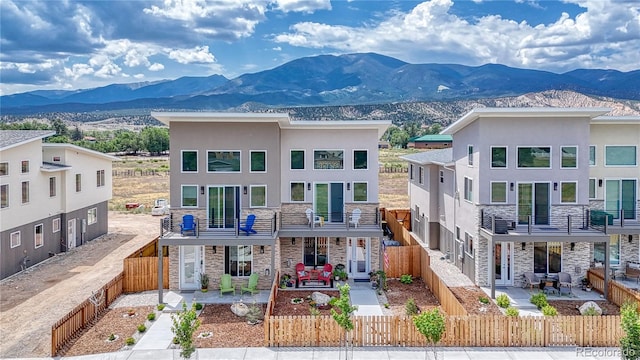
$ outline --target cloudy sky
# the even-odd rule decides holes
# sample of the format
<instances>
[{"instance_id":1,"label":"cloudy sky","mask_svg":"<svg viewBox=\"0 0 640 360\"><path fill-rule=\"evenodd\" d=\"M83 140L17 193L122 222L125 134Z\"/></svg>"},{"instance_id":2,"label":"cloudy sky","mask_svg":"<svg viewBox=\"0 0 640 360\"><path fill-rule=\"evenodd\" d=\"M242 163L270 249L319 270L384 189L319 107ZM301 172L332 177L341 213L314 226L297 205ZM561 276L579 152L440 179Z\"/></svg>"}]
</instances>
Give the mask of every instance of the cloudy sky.
<instances>
[{"instance_id":1,"label":"cloudy sky","mask_svg":"<svg viewBox=\"0 0 640 360\"><path fill-rule=\"evenodd\" d=\"M43 89L84 89L115 83L126 83L218 74L231 78L246 73L270 69L296 58L324 54L375 52L413 63L455 63L469 65L499 63L514 67L563 72L578 68L600 68L627 71L640 69L640 0L634 0L483 0L373 1L287 0L259 1L237 0L161 0L157 1L119 0L1 0L0 8L0 95Z\"/></svg>"}]
</instances>

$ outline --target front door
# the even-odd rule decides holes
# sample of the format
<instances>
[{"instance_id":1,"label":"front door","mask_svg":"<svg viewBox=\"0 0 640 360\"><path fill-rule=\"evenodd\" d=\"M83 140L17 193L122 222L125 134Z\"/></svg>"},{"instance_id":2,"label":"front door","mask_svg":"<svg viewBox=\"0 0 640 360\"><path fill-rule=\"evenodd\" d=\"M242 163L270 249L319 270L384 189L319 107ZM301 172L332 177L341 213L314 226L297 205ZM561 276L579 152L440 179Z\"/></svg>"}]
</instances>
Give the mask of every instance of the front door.
<instances>
[{"instance_id":1,"label":"front door","mask_svg":"<svg viewBox=\"0 0 640 360\"><path fill-rule=\"evenodd\" d=\"M549 183L518 183L518 224L528 224L528 216L532 216L532 224L539 225L549 225L549 198L550 194L549 187Z\"/></svg>"},{"instance_id":2,"label":"front door","mask_svg":"<svg viewBox=\"0 0 640 360\"><path fill-rule=\"evenodd\" d=\"M199 283L201 267L201 246L180 246L180 288L182 290L195 290L200 289L200 283Z\"/></svg>"},{"instance_id":3,"label":"front door","mask_svg":"<svg viewBox=\"0 0 640 360\"><path fill-rule=\"evenodd\" d=\"M370 276L368 274L370 271L370 238L365 238L361 237L355 238L347 238L347 264L348 262L347 270L348 274L351 279L366 279Z\"/></svg>"},{"instance_id":4,"label":"front door","mask_svg":"<svg viewBox=\"0 0 640 360\"><path fill-rule=\"evenodd\" d=\"M614 219L619 219L620 215L620 209L624 210L624 219L635 219L636 217L635 209L636 203L636 179L622 180L615 180L606 180L605 197L605 211L613 215Z\"/></svg>"},{"instance_id":5,"label":"front door","mask_svg":"<svg viewBox=\"0 0 640 360\"><path fill-rule=\"evenodd\" d=\"M68 221L67 240L67 249L70 249L75 248L76 244L77 231L76 230L76 219L72 219Z\"/></svg>"},{"instance_id":6,"label":"front door","mask_svg":"<svg viewBox=\"0 0 640 360\"><path fill-rule=\"evenodd\" d=\"M344 183L315 183L314 204L314 213L319 216L323 217L325 222L341 223L344 222L344 217L343 213L344 205Z\"/></svg>"},{"instance_id":7,"label":"front door","mask_svg":"<svg viewBox=\"0 0 640 360\"><path fill-rule=\"evenodd\" d=\"M494 255L495 259L494 263L495 269L495 284L502 286L513 286L513 247L514 243L510 242L496 242L494 246Z\"/></svg>"},{"instance_id":8,"label":"front door","mask_svg":"<svg viewBox=\"0 0 640 360\"><path fill-rule=\"evenodd\" d=\"M233 229L235 224L235 219L239 218L240 202L240 197L239 186L208 186L208 228L213 229Z\"/></svg>"}]
</instances>

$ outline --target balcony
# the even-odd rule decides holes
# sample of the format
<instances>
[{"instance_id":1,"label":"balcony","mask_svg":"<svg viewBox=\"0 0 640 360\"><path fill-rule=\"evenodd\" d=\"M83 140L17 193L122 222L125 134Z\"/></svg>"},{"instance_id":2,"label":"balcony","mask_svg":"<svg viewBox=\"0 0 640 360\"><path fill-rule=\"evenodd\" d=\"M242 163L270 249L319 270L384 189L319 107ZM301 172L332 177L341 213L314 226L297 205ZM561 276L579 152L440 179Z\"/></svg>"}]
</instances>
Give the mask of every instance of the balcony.
<instances>
[{"instance_id":1,"label":"balcony","mask_svg":"<svg viewBox=\"0 0 640 360\"><path fill-rule=\"evenodd\" d=\"M210 221L195 217L195 229L187 231L181 231L182 218L167 217L160 219L160 238L174 240L187 239L192 240L194 239L205 240L198 243L218 245L223 244L219 241L234 241L237 243L249 244L256 243L264 244L264 240L269 240L274 241L276 234L276 216L266 218L256 218L252 228L255 232L247 233L239 229L247 218L242 218L228 219L223 222Z\"/></svg>"},{"instance_id":2,"label":"balcony","mask_svg":"<svg viewBox=\"0 0 640 360\"><path fill-rule=\"evenodd\" d=\"M310 209L302 209L297 211L290 207L286 208L280 213L279 222L279 237L319 236L349 236L382 237L381 220L378 208L364 208L359 211L347 211L332 213L316 214Z\"/></svg>"}]
</instances>

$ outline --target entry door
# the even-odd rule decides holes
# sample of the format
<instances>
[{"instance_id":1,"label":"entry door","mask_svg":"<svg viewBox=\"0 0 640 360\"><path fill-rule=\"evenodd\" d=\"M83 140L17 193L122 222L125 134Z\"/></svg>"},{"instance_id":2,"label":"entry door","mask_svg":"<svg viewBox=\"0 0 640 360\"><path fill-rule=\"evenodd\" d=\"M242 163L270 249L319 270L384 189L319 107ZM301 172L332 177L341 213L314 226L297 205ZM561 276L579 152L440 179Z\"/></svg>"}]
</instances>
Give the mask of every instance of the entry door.
<instances>
[{"instance_id":1,"label":"entry door","mask_svg":"<svg viewBox=\"0 0 640 360\"><path fill-rule=\"evenodd\" d=\"M76 219L72 219L68 221L67 240L67 249L71 249L76 247L77 234L76 227Z\"/></svg>"},{"instance_id":2,"label":"entry door","mask_svg":"<svg viewBox=\"0 0 640 360\"><path fill-rule=\"evenodd\" d=\"M629 180L619 180L606 180L605 197L605 211L613 215L616 220L620 217L620 210L624 209L624 219L636 219L636 213L635 209L637 196L636 193L636 180L633 179Z\"/></svg>"},{"instance_id":3,"label":"entry door","mask_svg":"<svg viewBox=\"0 0 640 360\"><path fill-rule=\"evenodd\" d=\"M239 186L209 186L208 191L208 228L213 229L233 229L235 224L235 219L239 218L240 201Z\"/></svg>"},{"instance_id":4,"label":"entry door","mask_svg":"<svg viewBox=\"0 0 640 360\"><path fill-rule=\"evenodd\" d=\"M319 216L323 216L326 222L330 222L339 223L344 222L344 217L343 213L344 205L344 183L315 183L314 206L314 213Z\"/></svg>"},{"instance_id":5,"label":"entry door","mask_svg":"<svg viewBox=\"0 0 640 360\"><path fill-rule=\"evenodd\" d=\"M549 201L550 192L549 189L549 183L518 183L518 224L527 224L529 214L533 217L532 222L536 225L549 225Z\"/></svg>"},{"instance_id":6,"label":"entry door","mask_svg":"<svg viewBox=\"0 0 640 360\"><path fill-rule=\"evenodd\" d=\"M365 238L360 237L356 238L347 238L348 245L347 248L347 258L348 266L347 271L351 279L364 279L369 277L368 273L370 272L370 238Z\"/></svg>"},{"instance_id":7,"label":"entry door","mask_svg":"<svg viewBox=\"0 0 640 360\"><path fill-rule=\"evenodd\" d=\"M508 286L513 285L513 242L495 242L494 255L495 259L494 263L495 269L495 285Z\"/></svg>"},{"instance_id":8,"label":"entry door","mask_svg":"<svg viewBox=\"0 0 640 360\"><path fill-rule=\"evenodd\" d=\"M196 290L200 288L200 281L199 283L201 264L201 246L180 246L180 290Z\"/></svg>"}]
</instances>

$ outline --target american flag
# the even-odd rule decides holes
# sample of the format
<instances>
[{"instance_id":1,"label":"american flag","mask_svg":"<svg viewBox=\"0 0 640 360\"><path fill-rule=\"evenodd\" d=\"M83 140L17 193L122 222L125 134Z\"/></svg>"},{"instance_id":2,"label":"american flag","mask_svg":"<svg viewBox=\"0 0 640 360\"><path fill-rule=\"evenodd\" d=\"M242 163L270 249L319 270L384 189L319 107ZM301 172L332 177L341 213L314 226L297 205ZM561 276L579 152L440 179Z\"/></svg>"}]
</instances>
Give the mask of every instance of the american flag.
<instances>
[{"instance_id":1,"label":"american flag","mask_svg":"<svg viewBox=\"0 0 640 360\"><path fill-rule=\"evenodd\" d=\"M384 269L387 273L389 270L390 265L389 258L386 248L386 246L383 242L383 247L384 265Z\"/></svg>"}]
</instances>

